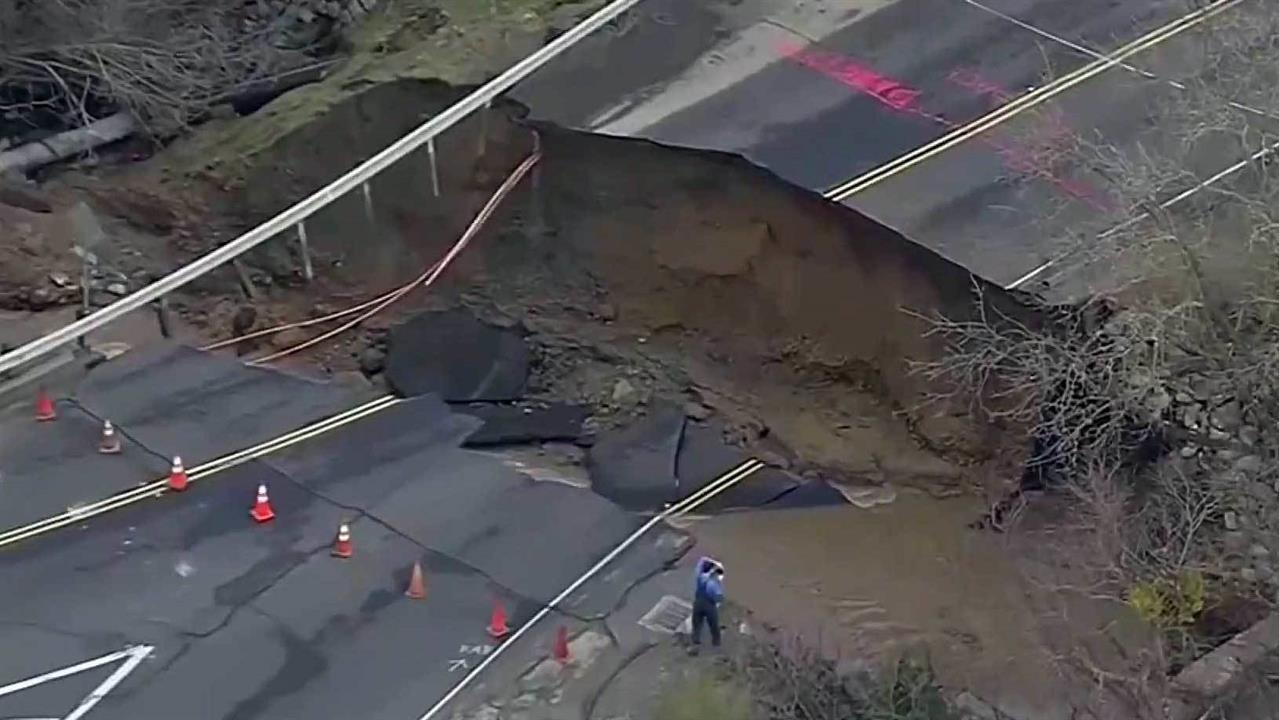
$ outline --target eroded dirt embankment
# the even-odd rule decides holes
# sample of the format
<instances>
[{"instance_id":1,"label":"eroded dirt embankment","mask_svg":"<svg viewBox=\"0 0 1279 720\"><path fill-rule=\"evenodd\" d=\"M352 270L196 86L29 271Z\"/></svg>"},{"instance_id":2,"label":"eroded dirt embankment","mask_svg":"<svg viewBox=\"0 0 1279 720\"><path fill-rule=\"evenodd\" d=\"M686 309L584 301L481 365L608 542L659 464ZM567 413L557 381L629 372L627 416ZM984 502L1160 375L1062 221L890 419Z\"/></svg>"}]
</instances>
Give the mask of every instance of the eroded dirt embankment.
<instances>
[{"instance_id":1,"label":"eroded dirt embankment","mask_svg":"<svg viewBox=\"0 0 1279 720\"><path fill-rule=\"evenodd\" d=\"M1006 314L1029 317L1016 299L874 220L796 188L736 157L520 124L518 108L504 107L462 124L437 141L440 196L436 198L428 154L419 151L370 183L368 198L356 191L306 224L323 275L372 294L410 277L443 254L495 186L540 142L544 159L449 274L431 303L464 302L487 314L523 323L544 348L537 374L545 392L593 401L602 413L627 409L609 366L639 392L632 411L664 398L696 402L740 421L743 442L761 442L789 460L840 470L870 481L894 480L955 487L965 478L993 486L1016 479L1018 436L1007 429L981 426L961 407L948 409L924 402L930 391L909 363L938 353L925 322L906 311L964 316L973 311L974 283ZM268 111L200 141L171 154L225 190L236 215L258 221L340 174L454 100L462 91L437 83L401 80L353 91L326 113L299 123ZM296 266L283 242L253 260L259 266ZM272 138L243 148L242 138Z\"/></svg>"}]
</instances>

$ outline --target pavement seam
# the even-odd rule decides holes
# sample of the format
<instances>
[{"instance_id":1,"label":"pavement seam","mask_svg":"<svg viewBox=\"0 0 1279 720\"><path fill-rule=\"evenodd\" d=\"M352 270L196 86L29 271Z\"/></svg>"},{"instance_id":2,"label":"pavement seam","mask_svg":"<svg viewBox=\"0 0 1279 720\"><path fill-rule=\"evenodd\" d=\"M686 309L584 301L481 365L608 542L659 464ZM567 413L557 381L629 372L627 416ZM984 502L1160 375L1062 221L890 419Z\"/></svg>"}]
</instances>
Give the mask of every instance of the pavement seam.
<instances>
[{"instance_id":1,"label":"pavement seam","mask_svg":"<svg viewBox=\"0 0 1279 720\"><path fill-rule=\"evenodd\" d=\"M173 623L152 619L150 621L172 629L175 633L183 637L199 640L206 639L225 629L232 621L237 614L246 607L251 605L262 596L315 556L330 549L330 543L326 542L314 549L303 551L304 555L296 562L289 566L249 596L231 606L224 618L207 631L192 631Z\"/></svg>"},{"instance_id":2,"label":"pavement seam","mask_svg":"<svg viewBox=\"0 0 1279 720\"><path fill-rule=\"evenodd\" d=\"M549 602L520 592L497 580L493 575L479 567L457 556L435 549L363 507L343 503L311 487L293 477L283 469L268 460L259 460L304 492L322 501L355 514L351 521L362 518L370 521L426 552L454 562L481 577L507 595L517 600L527 602L543 608L550 608L566 616L582 622L590 622L593 618L578 615L566 610L552 606Z\"/></svg>"},{"instance_id":3,"label":"pavement seam","mask_svg":"<svg viewBox=\"0 0 1279 720\"><path fill-rule=\"evenodd\" d=\"M650 651L659 646L659 642L647 642L634 650L621 660L618 664L582 704L582 720L593 720L597 704L607 690L626 668Z\"/></svg>"},{"instance_id":4,"label":"pavement seam","mask_svg":"<svg viewBox=\"0 0 1279 720\"><path fill-rule=\"evenodd\" d=\"M59 628L39 622L33 621L0 619L0 625L29 628L47 632L51 634L78 640L107 641L114 643L125 636L102 633L76 632Z\"/></svg>"},{"instance_id":5,"label":"pavement seam","mask_svg":"<svg viewBox=\"0 0 1279 720\"><path fill-rule=\"evenodd\" d=\"M161 460L166 464L172 461L173 457L165 455L149 447L122 427L113 423L113 428L116 433L149 454ZM74 407L98 422L105 422L109 419L91 409L78 400L75 395L62 397L59 401Z\"/></svg>"}]
</instances>

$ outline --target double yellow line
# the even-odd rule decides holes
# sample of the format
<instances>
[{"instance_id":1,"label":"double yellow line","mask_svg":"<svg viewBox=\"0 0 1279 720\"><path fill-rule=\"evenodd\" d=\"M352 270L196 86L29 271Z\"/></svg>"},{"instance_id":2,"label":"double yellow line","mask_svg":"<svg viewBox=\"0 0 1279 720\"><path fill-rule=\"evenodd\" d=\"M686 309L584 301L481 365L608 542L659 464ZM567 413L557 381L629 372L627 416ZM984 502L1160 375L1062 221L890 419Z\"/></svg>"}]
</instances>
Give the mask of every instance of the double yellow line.
<instances>
[{"instance_id":1,"label":"double yellow line","mask_svg":"<svg viewBox=\"0 0 1279 720\"><path fill-rule=\"evenodd\" d=\"M212 460L190 469L187 476L193 482L324 434L400 403L400 399L387 395L333 416L259 444ZM27 525L0 532L0 547L6 546L164 494L168 490L166 477L119 493L103 499ZM658 518L673 518L690 512L765 466L761 461L751 458L729 470L694 493L663 511Z\"/></svg>"},{"instance_id":2,"label":"double yellow line","mask_svg":"<svg viewBox=\"0 0 1279 720\"><path fill-rule=\"evenodd\" d=\"M192 482L307 440L361 419L399 403L399 399L388 395L246 449L220 457L190 469L187 475ZM167 477L111 496L88 505L72 509L66 512L22 527L0 532L0 548L5 546L130 505L151 497L157 497L167 491Z\"/></svg>"},{"instance_id":3,"label":"double yellow line","mask_svg":"<svg viewBox=\"0 0 1279 720\"><path fill-rule=\"evenodd\" d=\"M824 197L836 201L842 201L1011 119L1018 114L1033 108L1120 63L1132 56L1180 34L1237 5L1244 0L1215 0L1209 4L1132 41L1112 52L1107 58L1095 60L1033 91L1021 96L993 111L937 139L827 191Z\"/></svg>"},{"instance_id":4,"label":"double yellow line","mask_svg":"<svg viewBox=\"0 0 1279 720\"><path fill-rule=\"evenodd\" d=\"M665 509L657 518L661 519L672 519L689 513L766 466L761 460L750 458L713 480L705 486L682 500Z\"/></svg>"}]
</instances>

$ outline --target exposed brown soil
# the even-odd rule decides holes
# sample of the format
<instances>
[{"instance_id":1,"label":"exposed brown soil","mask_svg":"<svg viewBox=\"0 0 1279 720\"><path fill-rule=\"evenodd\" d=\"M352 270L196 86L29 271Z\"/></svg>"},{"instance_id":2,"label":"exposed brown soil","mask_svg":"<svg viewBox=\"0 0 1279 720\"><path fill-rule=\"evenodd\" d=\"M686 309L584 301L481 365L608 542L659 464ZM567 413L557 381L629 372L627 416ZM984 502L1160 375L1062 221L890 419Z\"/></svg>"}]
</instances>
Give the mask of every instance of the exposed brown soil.
<instances>
[{"instance_id":1,"label":"exposed brown soil","mask_svg":"<svg viewBox=\"0 0 1279 720\"><path fill-rule=\"evenodd\" d=\"M406 281L443 254L505 174L531 151L537 133L544 155L537 169L432 292L416 296L306 357L304 362L333 371L351 368L371 337L418 308L465 304L484 317L527 327L540 355L533 382L543 394L593 403L600 423L620 422L660 399L688 403L691 413L719 412L739 442L753 444L771 460L838 471L861 482L903 481L946 493L977 484L995 493L1015 480L1022 438L925 401L928 391L909 363L936 353L923 322L906 312L964 314L972 309L974 281L1007 313L1026 314L1015 299L877 222L796 188L736 157L668 148L645 142L521 125L518 108L502 107L455 127L438 142L441 197L435 198L427 153L421 150L369 184L369 200L354 192L306 223L320 279L305 287L293 238L277 240L245 259L259 288L257 327L339 308ZM246 135L279 134L249 154L192 156L192 147L210 148L207 138L197 138L105 182L81 181L104 210L129 218L142 230L171 237L172 262L204 251L321 186L457 98L463 91L440 83L399 79L354 93L314 120L279 133L269 112L239 121ZM245 302L229 269L204 279L178 302L189 321L212 337L229 335L232 317ZM272 346L293 345L308 334L292 330ZM209 219L227 216L241 219L241 229Z\"/></svg>"}]
</instances>

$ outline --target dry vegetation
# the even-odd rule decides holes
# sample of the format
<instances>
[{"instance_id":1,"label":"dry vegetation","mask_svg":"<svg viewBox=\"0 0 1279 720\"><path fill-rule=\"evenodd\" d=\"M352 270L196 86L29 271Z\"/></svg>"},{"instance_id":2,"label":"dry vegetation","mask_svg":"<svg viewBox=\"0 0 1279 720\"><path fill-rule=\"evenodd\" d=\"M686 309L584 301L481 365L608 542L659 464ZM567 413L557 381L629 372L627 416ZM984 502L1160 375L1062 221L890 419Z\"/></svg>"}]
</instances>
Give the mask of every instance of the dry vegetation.
<instances>
[{"instance_id":1,"label":"dry vegetation","mask_svg":"<svg viewBox=\"0 0 1279 720\"><path fill-rule=\"evenodd\" d=\"M1040 153L1037 163L1103 190L1087 225L1073 225L1050 274L1055 285L1079 289L1085 299L1048 308L1059 321L1046 328L1029 328L1008 317L985 315L969 322L932 317L932 333L950 347L946 359L917 366L917 371L952 384L980 413L1034 429L1033 467L1050 490L1072 500L1072 527L1086 536L1090 593L1122 599L1165 634L1142 670L1123 677L1136 717L1156 716L1162 677L1202 652L1204 616L1224 602L1272 603L1277 572L1269 559L1279 551L1279 470L1274 453L1279 406L1279 183L1272 154L1279 142L1279 9L1267 3L1246 3L1212 22L1197 43L1196 74L1173 83L1157 78L1161 98L1147 134L1139 142L1119 145L1097 134L1053 134L1052 143L1036 142L1044 133L1027 132L1027 145Z\"/></svg>"},{"instance_id":2,"label":"dry vegetation","mask_svg":"<svg viewBox=\"0 0 1279 720\"><path fill-rule=\"evenodd\" d=\"M163 137L179 130L249 86L311 61L347 9L347 2L284 2L257 0L0 0L0 105L7 121L37 128L75 128L116 111L127 110L155 135Z\"/></svg>"},{"instance_id":3,"label":"dry vegetation","mask_svg":"<svg viewBox=\"0 0 1279 720\"><path fill-rule=\"evenodd\" d=\"M749 640L722 661L714 672L704 671L686 678L665 692L655 714L657 720L958 720L960 713L945 700L926 663L904 658L875 676L846 677L838 671L835 663L819 649L793 638L770 637Z\"/></svg>"}]
</instances>

